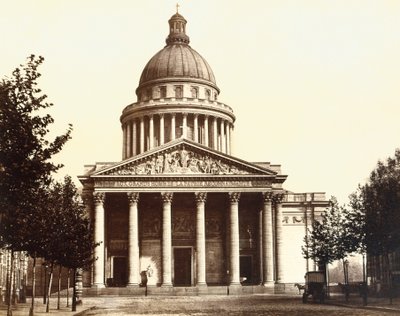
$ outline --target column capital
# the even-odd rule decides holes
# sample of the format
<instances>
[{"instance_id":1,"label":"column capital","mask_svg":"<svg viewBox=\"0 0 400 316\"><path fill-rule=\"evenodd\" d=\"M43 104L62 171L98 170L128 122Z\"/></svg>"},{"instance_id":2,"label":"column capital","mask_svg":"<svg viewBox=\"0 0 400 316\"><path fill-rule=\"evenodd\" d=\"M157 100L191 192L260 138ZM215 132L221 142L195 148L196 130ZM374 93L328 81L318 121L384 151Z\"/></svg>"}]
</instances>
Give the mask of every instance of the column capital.
<instances>
[{"instance_id":1,"label":"column capital","mask_svg":"<svg viewBox=\"0 0 400 316\"><path fill-rule=\"evenodd\" d=\"M231 192L227 193L229 194L229 199L231 203L238 203L240 198L241 193L239 192Z\"/></svg>"},{"instance_id":2,"label":"column capital","mask_svg":"<svg viewBox=\"0 0 400 316\"><path fill-rule=\"evenodd\" d=\"M279 204L281 203L283 199L285 194L281 192L277 193L274 193L273 196L273 201L275 204Z\"/></svg>"},{"instance_id":3,"label":"column capital","mask_svg":"<svg viewBox=\"0 0 400 316\"><path fill-rule=\"evenodd\" d=\"M271 202L273 198L273 193L270 191L266 191L268 192L262 192L262 196L264 204L266 202Z\"/></svg>"},{"instance_id":4,"label":"column capital","mask_svg":"<svg viewBox=\"0 0 400 316\"><path fill-rule=\"evenodd\" d=\"M139 193L137 192L128 192L127 194L128 200L130 204L134 203L138 203L139 199Z\"/></svg>"},{"instance_id":5,"label":"column capital","mask_svg":"<svg viewBox=\"0 0 400 316\"><path fill-rule=\"evenodd\" d=\"M105 198L105 193L103 192L95 192L93 195L94 203L97 204L104 204Z\"/></svg>"},{"instance_id":6,"label":"column capital","mask_svg":"<svg viewBox=\"0 0 400 316\"><path fill-rule=\"evenodd\" d=\"M194 118L198 118L199 114L197 113L195 113L193 114Z\"/></svg>"},{"instance_id":7,"label":"column capital","mask_svg":"<svg viewBox=\"0 0 400 316\"><path fill-rule=\"evenodd\" d=\"M202 203L206 202L207 196L207 192L196 192L193 194L195 194L195 198L197 205L198 203Z\"/></svg>"},{"instance_id":8,"label":"column capital","mask_svg":"<svg viewBox=\"0 0 400 316\"><path fill-rule=\"evenodd\" d=\"M164 118L164 113L160 113L158 114L160 118Z\"/></svg>"},{"instance_id":9,"label":"column capital","mask_svg":"<svg viewBox=\"0 0 400 316\"><path fill-rule=\"evenodd\" d=\"M173 198L173 193L171 192L162 192L161 195L162 201L165 203L171 203Z\"/></svg>"}]
</instances>

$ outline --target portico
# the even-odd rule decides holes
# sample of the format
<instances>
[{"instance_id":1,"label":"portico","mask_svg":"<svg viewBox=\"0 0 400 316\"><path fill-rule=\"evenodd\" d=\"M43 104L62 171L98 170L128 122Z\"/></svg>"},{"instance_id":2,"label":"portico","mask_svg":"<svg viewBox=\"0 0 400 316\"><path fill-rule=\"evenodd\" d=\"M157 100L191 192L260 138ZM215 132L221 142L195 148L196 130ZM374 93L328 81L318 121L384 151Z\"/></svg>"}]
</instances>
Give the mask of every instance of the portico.
<instances>
[{"instance_id":1,"label":"portico","mask_svg":"<svg viewBox=\"0 0 400 316\"><path fill-rule=\"evenodd\" d=\"M272 232L280 232L278 223L272 223L273 213L280 210L278 197L282 195L282 191L279 187L286 177L270 170L242 162L192 142L182 139L151 153L125 161L121 164L103 168L86 178L80 177L86 185L84 193L87 208L94 207L89 212L94 214L95 241L100 243L95 255L99 258L95 263L93 271L93 287L102 287L113 284L111 266L113 256L126 256L127 266L127 277L122 283L128 286L138 286L140 282L140 274L150 266L153 271L152 283L166 287L174 285L174 272L171 266L180 264L174 261L174 247L188 247L192 248L189 285L205 286L209 283L218 284L240 285L242 280L240 274L240 260L241 250L252 254L253 262L251 272L252 283L260 283L264 277L270 283L277 281L272 266L274 259L274 246L280 237ZM174 157L157 169L157 161L163 157ZM256 236L262 236L262 254L258 250ZM207 253L218 256L222 263L216 265ZM148 257L145 247L149 244L153 245L153 254ZM262 208L262 226L256 223ZM117 211L114 205L117 199L121 202ZM120 227L110 226L110 221L118 223ZM120 233L115 236L111 230L117 229ZM241 218L249 217L250 221L246 219L243 224ZM201 162L204 162L204 168L200 170ZM269 264L261 267L261 261ZM140 165L151 165L146 169ZM92 195L94 203L89 202ZM263 269L263 275L258 272Z\"/></svg>"}]
</instances>

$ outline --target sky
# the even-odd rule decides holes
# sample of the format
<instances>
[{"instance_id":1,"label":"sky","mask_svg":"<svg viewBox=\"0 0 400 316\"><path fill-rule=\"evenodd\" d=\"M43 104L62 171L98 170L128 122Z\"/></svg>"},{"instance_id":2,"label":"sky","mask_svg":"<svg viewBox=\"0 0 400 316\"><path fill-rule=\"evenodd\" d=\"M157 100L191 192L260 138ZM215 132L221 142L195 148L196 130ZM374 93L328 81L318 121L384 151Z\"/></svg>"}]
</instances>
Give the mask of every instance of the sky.
<instances>
[{"instance_id":1,"label":"sky","mask_svg":"<svg viewBox=\"0 0 400 316\"><path fill-rule=\"evenodd\" d=\"M234 0L83 0L0 0L0 23L2 47L0 51L0 78L7 76L31 54L44 56L45 62L39 70L42 75L38 84L54 105L49 111L56 121L51 127L51 136L62 134L71 122L74 127L72 138L54 160L64 164L57 176L71 175L78 185L77 176L83 174L84 164L122 160L122 134L119 118L124 107L136 101L135 91L143 68L151 57L164 47L168 31L168 20L176 11L176 2L180 5L179 11L187 20L187 33L191 40L190 45L206 59L212 68L220 90L219 100L232 107L236 116L234 135L234 156L252 162L266 161L282 165L282 173L289 175L283 187L294 192L326 192L327 196L335 195L341 204L346 202L348 195L365 182L378 161L394 155L395 149L400 147L400 87L400 1L341 0L336 1Z\"/></svg>"}]
</instances>

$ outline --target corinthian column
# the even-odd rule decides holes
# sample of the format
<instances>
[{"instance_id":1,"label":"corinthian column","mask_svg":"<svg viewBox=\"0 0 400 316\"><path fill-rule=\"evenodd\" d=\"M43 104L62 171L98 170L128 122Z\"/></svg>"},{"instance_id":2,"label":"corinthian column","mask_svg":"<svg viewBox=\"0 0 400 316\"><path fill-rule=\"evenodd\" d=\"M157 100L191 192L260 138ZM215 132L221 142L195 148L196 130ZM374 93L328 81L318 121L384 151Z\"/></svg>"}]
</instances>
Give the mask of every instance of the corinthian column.
<instances>
[{"instance_id":1,"label":"corinthian column","mask_svg":"<svg viewBox=\"0 0 400 316\"><path fill-rule=\"evenodd\" d=\"M217 119L215 116L213 119L213 149L218 150L218 134L217 123Z\"/></svg>"},{"instance_id":2,"label":"corinthian column","mask_svg":"<svg viewBox=\"0 0 400 316\"><path fill-rule=\"evenodd\" d=\"M104 280L104 265L105 235L104 228L105 224L104 219L105 214L104 207L105 193L99 192L94 194L95 211L94 234L94 239L95 243L99 243L99 246L95 247L94 251L94 255L97 259L94 263L94 273L94 277L92 287L101 288L105 287Z\"/></svg>"},{"instance_id":3,"label":"corinthian column","mask_svg":"<svg viewBox=\"0 0 400 316\"><path fill-rule=\"evenodd\" d=\"M240 193L236 192L229 192L230 208L229 220L230 226L230 274L231 278L230 281L230 285L240 285L240 264L239 233L239 209L238 204L239 206Z\"/></svg>"},{"instance_id":4,"label":"corinthian column","mask_svg":"<svg viewBox=\"0 0 400 316\"><path fill-rule=\"evenodd\" d=\"M139 248L138 225L138 207L139 193L135 192L128 193L129 207L129 216L128 239L128 286L136 286L139 284L138 277L140 273L139 268Z\"/></svg>"},{"instance_id":5,"label":"corinthian column","mask_svg":"<svg viewBox=\"0 0 400 316\"><path fill-rule=\"evenodd\" d=\"M204 144L205 146L209 146L209 132L208 121L208 117L206 114L204 117Z\"/></svg>"},{"instance_id":6,"label":"corinthian column","mask_svg":"<svg viewBox=\"0 0 400 316\"><path fill-rule=\"evenodd\" d=\"M154 146L154 120L153 115L150 115L149 118L149 149L152 149Z\"/></svg>"},{"instance_id":7,"label":"corinthian column","mask_svg":"<svg viewBox=\"0 0 400 316\"><path fill-rule=\"evenodd\" d=\"M159 128L160 130L159 129L160 137L160 145L163 145L165 141L164 132L164 114L160 114Z\"/></svg>"},{"instance_id":8,"label":"corinthian column","mask_svg":"<svg viewBox=\"0 0 400 316\"><path fill-rule=\"evenodd\" d=\"M128 122L127 125L127 135L126 146L127 144L126 151L126 157L124 158L128 158L132 156L131 145L132 147L132 138L131 140L132 134L132 126L131 122Z\"/></svg>"},{"instance_id":9,"label":"corinthian column","mask_svg":"<svg viewBox=\"0 0 400 316\"><path fill-rule=\"evenodd\" d=\"M145 133L144 124L144 118L143 115L140 119L140 153L143 153L145 151L144 146L145 138L144 131Z\"/></svg>"},{"instance_id":10,"label":"corinthian column","mask_svg":"<svg viewBox=\"0 0 400 316\"><path fill-rule=\"evenodd\" d=\"M171 214L171 204L173 196L173 193L166 192L161 194L162 199L163 203L162 236L162 286L167 287L172 286L171 268L172 264L171 256L172 250L172 245Z\"/></svg>"},{"instance_id":11,"label":"corinthian column","mask_svg":"<svg viewBox=\"0 0 400 316\"><path fill-rule=\"evenodd\" d=\"M196 238L197 260L197 285L206 285L206 247L205 224L205 204L207 193L203 192L198 192L200 193L195 193L195 197L197 209L196 216Z\"/></svg>"},{"instance_id":12,"label":"corinthian column","mask_svg":"<svg viewBox=\"0 0 400 316\"><path fill-rule=\"evenodd\" d=\"M175 118L176 114L174 113L172 113L171 116L171 126L170 124L171 128L171 140L175 140L176 137L175 132L176 122Z\"/></svg>"},{"instance_id":13,"label":"corinthian column","mask_svg":"<svg viewBox=\"0 0 400 316\"><path fill-rule=\"evenodd\" d=\"M187 113L183 113L182 116L182 138L188 139L187 138L187 118L188 114Z\"/></svg>"},{"instance_id":14,"label":"corinthian column","mask_svg":"<svg viewBox=\"0 0 400 316\"><path fill-rule=\"evenodd\" d=\"M138 155L137 154L137 140L138 142L137 135L137 130L136 119L134 119L132 125L132 156Z\"/></svg>"},{"instance_id":15,"label":"corinthian column","mask_svg":"<svg viewBox=\"0 0 400 316\"><path fill-rule=\"evenodd\" d=\"M192 139L196 142L199 142L198 127L198 114L194 114L193 122L194 128L194 139Z\"/></svg>"},{"instance_id":16,"label":"corinthian column","mask_svg":"<svg viewBox=\"0 0 400 316\"><path fill-rule=\"evenodd\" d=\"M225 130L225 122L222 118L220 124L220 148L221 152L226 153L226 147Z\"/></svg>"},{"instance_id":17,"label":"corinthian column","mask_svg":"<svg viewBox=\"0 0 400 316\"><path fill-rule=\"evenodd\" d=\"M273 239L272 212L272 204L271 202L273 197L272 192L263 192L263 209L262 213L263 223L262 237L263 241L263 279L264 285L269 285L273 283L274 279L273 262L274 262L273 251Z\"/></svg>"},{"instance_id":18,"label":"corinthian column","mask_svg":"<svg viewBox=\"0 0 400 316\"><path fill-rule=\"evenodd\" d=\"M276 283L281 283L283 279L283 269L282 262L283 264L282 247L282 201L284 194L278 193L280 194L275 194L273 198L275 207L275 229L276 257Z\"/></svg>"}]
</instances>

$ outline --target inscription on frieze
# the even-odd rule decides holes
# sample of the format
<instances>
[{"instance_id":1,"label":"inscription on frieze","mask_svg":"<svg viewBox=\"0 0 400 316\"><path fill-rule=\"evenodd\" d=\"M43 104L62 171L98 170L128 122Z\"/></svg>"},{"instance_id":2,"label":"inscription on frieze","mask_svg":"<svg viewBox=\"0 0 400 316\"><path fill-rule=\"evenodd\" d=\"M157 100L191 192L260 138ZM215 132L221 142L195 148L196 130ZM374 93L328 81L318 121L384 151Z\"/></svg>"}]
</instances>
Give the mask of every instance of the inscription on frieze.
<instances>
[{"instance_id":1,"label":"inscription on frieze","mask_svg":"<svg viewBox=\"0 0 400 316\"><path fill-rule=\"evenodd\" d=\"M104 174L109 175L145 175L168 174L211 174L216 175L251 174L249 171L241 169L234 165L225 163L220 159L216 159L209 156L204 156L184 148L172 151L156 154L144 161L138 163L134 162L109 171Z\"/></svg>"},{"instance_id":2,"label":"inscription on frieze","mask_svg":"<svg viewBox=\"0 0 400 316\"><path fill-rule=\"evenodd\" d=\"M222 187L226 188L237 187L245 187L249 188L256 187L267 187L271 185L271 182L267 180L252 180L234 181L236 180L228 181L211 181L207 180L203 181L190 180L174 181L151 181L141 180L143 181L135 180L120 180L112 181L106 180L108 181L96 181L95 187L117 187L128 188L126 187L148 188L155 187L153 188L178 187L182 187L205 188L215 187L219 188Z\"/></svg>"}]
</instances>

